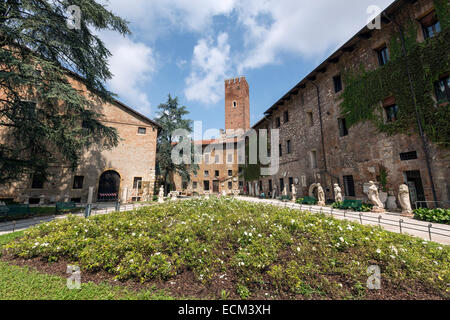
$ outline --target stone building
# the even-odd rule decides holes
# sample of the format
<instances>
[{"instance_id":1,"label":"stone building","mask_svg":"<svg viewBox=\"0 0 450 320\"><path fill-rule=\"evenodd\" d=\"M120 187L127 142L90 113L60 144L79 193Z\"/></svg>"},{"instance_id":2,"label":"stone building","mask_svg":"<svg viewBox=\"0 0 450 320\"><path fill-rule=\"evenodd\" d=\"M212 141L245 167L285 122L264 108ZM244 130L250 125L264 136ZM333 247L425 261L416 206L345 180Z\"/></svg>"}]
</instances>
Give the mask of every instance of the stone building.
<instances>
[{"instance_id":1,"label":"stone building","mask_svg":"<svg viewBox=\"0 0 450 320\"><path fill-rule=\"evenodd\" d=\"M0 200L11 200L22 203L38 204L71 201L85 203L88 198L89 188L94 187L93 201L115 201L119 199L123 202L147 200L154 193L156 156L156 143L160 125L117 100L111 103L95 99L96 112L103 115L101 121L106 125L117 129L119 136L119 145L111 150L99 150L95 146L84 153L77 169L73 172L69 164L62 164L59 160L50 165L48 178L44 180L37 176L24 177L22 181L12 182L5 185L0 185ZM81 79L74 74L70 78L71 84L92 99Z\"/></svg>"},{"instance_id":2,"label":"stone building","mask_svg":"<svg viewBox=\"0 0 450 320\"><path fill-rule=\"evenodd\" d=\"M418 201L434 201L432 179L437 200L440 206L447 206L450 199L449 167L450 163L447 150L439 148L427 140L428 157L431 169L427 171L426 150L419 134L408 135L398 134L391 136L379 132L371 122L365 122L349 128L345 120L341 115L341 95L346 85L341 73L344 68L356 70L363 64L368 71L378 68L389 61L390 39L396 30L396 24L388 19L394 20L405 26L412 21L418 27L417 41L422 42L440 31L440 24L436 15L433 0L408 1L398 0L387 9L381 20L382 29L370 29L366 26L302 80L271 107L267 111L264 118L254 125L253 129L280 129L280 171L275 175L250 182L252 186L259 185L259 190L272 195L276 186L278 195L287 186L296 185L298 197L315 195L315 183L321 183L330 202L334 199L332 184L339 183L347 199L355 199L368 200L365 193L368 181L380 181L383 173L387 173L387 189L397 197L399 185L404 183L409 184L413 206ZM397 108L394 97L387 97L377 106L384 115L386 122L396 121ZM435 96L443 93L445 99L449 100L450 85L448 70L443 70L442 78L438 85L446 90L439 93L431 92Z\"/></svg>"},{"instance_id":3,"label":"stone building","mask_svg":"<svg viewBox=\"0 0 450 320\"><path fill-rule=\"evenodd\" d=\"M196 175L192 174L189 182L184 180L178 175L173 175L172 180L175 190L187 195L202 194L205 192L232 194L235 190L239 190L243 183L239 181L238 141L237 137L239 133L243 133L250 129L250 110L249 87L245 77L225 80L225 130L222 130L220 137L210 140L194 141L194 145L201 146L202 154L202 160Z\"/></svg>"}]
</instances>

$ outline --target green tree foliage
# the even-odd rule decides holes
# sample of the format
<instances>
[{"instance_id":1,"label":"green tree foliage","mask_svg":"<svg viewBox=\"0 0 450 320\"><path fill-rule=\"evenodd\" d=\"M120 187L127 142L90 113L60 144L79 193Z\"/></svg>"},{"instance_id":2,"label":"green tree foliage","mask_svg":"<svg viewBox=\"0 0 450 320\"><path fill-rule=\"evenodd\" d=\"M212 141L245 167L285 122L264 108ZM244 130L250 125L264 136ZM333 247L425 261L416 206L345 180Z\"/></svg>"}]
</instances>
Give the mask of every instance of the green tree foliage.
<instances>
[{"instance_id":1,"label":"green tree foliage","mask_svg":"<svg viewBox=\"0 0 450 320\"><path fill-rule=\"evenodd\" d=\"M157 151L157 165L164 182L165 191L168 192L168 182L170 174L179 174L184 181L190 181L190 174L197 171L198 166L194 164L193 151L194 147L192 144L192 157L191 155L192 165L186 164L175 164L172 160L172 151L175 146L176 141L173 140L173 134L176 130L180 129L188 131L190 134L192 131L192 120L182 118L189 113L185 106L179 106L178 97L174 98L169 94L167 102L159 105L158 108L160 110L158 116L155 120L162 128L158 138Z\"/></svg>"},{"instance_id":2,"label":"green tree foliage","mask_svg":"<svg viewBox=\"0 0 450 320\"><path fill-rule=\"evenodd\" d=\"M92 108L96 104L113 100L113 94L104 87L105 81L112 77L108 67L108 59L111 54L100 39L94 34L93 30L112 30L124 35L129 33L127 22L110 12L94 0L72 0L68 1L42 0L0 0L0 140L0 183L19 179L25 174L38 173L45 176L49 163L56 159L69 164L76 169L83 150L94 144L102 148L111 148L118 144L118 135L115 129L106 126L101 123L101 115ZM81 10L80 29L70 29L66 21L69 16L67 9L71 5L77 5ZM90 97L82 94L69 83L69 74L82 80L89 91L96 94Z\"/></svg>"}]
</instances>

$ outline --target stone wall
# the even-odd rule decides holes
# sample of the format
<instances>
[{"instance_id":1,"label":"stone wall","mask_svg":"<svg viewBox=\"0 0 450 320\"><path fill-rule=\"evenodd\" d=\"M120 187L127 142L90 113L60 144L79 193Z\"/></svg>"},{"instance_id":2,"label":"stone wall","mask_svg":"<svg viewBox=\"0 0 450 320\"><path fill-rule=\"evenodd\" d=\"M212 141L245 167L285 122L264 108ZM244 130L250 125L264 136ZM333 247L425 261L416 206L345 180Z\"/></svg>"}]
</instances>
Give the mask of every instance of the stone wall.
<instances>
[{"instance_id":1,"label":"stone wall","mask_svg":"<svg viewBox=\"0 0 450 320\"><path fill-rule=\"evenodd\" d=\"M104 172L111 170L116 171L120 176L120 187L119 194L122 201L129 201L140 197L143 201L144 189L138 190L133 188L134 178L142 178L142 182L149 182L148 194L153 197L155 178L156 152L156 143L159 129L155 123L119 102L110 103L102 102L93 95L89 94L83 84L79 80L72 78L71 82L75 87L83 91L95 104L95 111L103 115L102 122L106 125L117 129L120 138L119 145L111 150L100 150L94 147L84 153L78 168L73 173L70 166L59 163L53 163L49 169L50 174L42 189L32 189L32 177L27 176L21 181L13 182L6 185L0 186L0 199L13 199L19 202L24 202L28 198L37 199L44 195L45 203L52 203L69 199L81 200L81 202L87 202L89 187L94 187L94 201L96 201L100 177ZM73 189L75 176L84 176L83 188L77 190ZM139 134L139 128L145 128L146 134ZM123 199L124 189L128 189L127 196Z\"/></svg>"},{"instance_id":2,"label":"stone wall","mask_svg":"<svg viewBox=\"0 0 450 320\"><path fill-rule=\"evenodd\" d=\"M376 30L368 37L356 37L344 48L335 53L269 110L267 118L260 121L254 129L272 129L277 127L277 117L281 120L280 133L283 155L280 159L280 172L272 177L264 177L260 179L267 194L270 179L274 186L278 186L282 177L287 184L289 178L298 179L298 196L308 196L310 184L319 182L323 185L328 199L334 199L332 183L339 183L344 191L343 176L353 176L355 184L355 195L345 197L351 199L367 199L363 189L365 183L379 179L381 167L385 167L388 172L388 189L397 195L399 185L405 183L407 171L420 171L426 201L433 201L430 180L426 165L424 149L420 138L417 134L388 136L377 132L376 128L370 123L363 123L349 129L347 136L341 136L339 127L340 111L340 92L335 93L334 77L341 74L343 67L357 71L362 63L368 70L380 67L376 50L384 45L388 46L392 34L396 32L394 23L384 24L382 30ZM449 173L450 163L447 150L442 150L429 143L432 171L439 201L450 201ZM422 0L412 4L404 3L393 17L404 25L409 21L419 24L418 19L433 9L433 0ZM417 151L417 159L402 161L399 154ZM314 150L317 155L317 168L311 165L310 154ZM286 145L287 140L291 140L292 150L291 154L287 154ZM422 31L419 26L417 40L424 41ZM321 110L319 110L317 90L316 85L319 89ZM289 111L289 121L284 123L284 114ZM380 112L384 111L380 100ZM322 130L324 143L322 144Z\"/></svg>"}]
</instances>

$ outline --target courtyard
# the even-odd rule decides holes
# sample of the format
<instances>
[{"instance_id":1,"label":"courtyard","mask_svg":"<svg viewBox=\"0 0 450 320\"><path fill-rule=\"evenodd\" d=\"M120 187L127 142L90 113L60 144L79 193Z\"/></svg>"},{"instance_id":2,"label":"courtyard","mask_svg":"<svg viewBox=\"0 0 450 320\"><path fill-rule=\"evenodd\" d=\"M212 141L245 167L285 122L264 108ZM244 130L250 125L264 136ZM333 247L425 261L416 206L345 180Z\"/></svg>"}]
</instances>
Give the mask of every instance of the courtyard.
<instances>
[{"instance_id":1,"label":"courtyard","mask_svg":"<svg viewBox=\"0 0 450 320\"><path fill-rule=\"evenodd\" d=\"M280 299L284 300L325 299L448 299L448 284L450 280L450 250L448 246L354 222L339 220L328 215L269 204L254 203L224 197L207 199L203 198L157 204L124 212L117 212L85 218L72 216L36 226L21 233L2 236L1 268L16 276L25 287L32 277L57 277L52 292L74 298L65 286L67 265L75 265L81 269L82 290L111 290L116 293L110 297L154 298L239 299ZM10 298L27 297L22 286L12 285L10 276L3 280L0 290L13 289L1 293ZM370 290L368 269L377 265L381 271L381 285L379 289Z\"/></svg>"}]
</instances>

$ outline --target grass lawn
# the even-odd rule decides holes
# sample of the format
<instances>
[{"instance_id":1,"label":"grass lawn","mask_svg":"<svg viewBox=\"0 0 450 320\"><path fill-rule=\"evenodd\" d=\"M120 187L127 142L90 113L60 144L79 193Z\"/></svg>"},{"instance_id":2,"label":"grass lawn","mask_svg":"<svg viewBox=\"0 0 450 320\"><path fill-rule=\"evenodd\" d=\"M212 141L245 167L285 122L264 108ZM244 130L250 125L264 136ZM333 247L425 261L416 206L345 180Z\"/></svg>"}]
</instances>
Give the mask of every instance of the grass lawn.
<instances>
[{"instance_id":1,"label":"grass lawn","mask_svg":"<svg viewBox=\"0 0 450 320\"><path fill-rule=\"evenodd\" d=\"M64 278L33 273L10 265L19 261L52 273L68 264L77 264L87 278L106 277L143 289L154 286L154 290L165 289L171 296L219 299L237 298L250 299L448 299L450 278L450 247L383 230L297 210L244 202L222 198L220 199L179 201L143 208L130 212L118 212L86 219L75 217L49 223L28 230L3 247L3 262L0 266L0 295L7 287L14 297L20 298L33 291L28 285L44 286L48 283L54 290L44 289L47 298L70 299L109 298L132 297L120 291L125 287L107 287L89 284L78 292L66 292ZM369 276L366 270L374 264L381 268L382 290L368 290L366 284ZM10 276L2 276L8 274L18 274L19 280L7 285ZM49 277L52 281L31 281L35 277Z\"/></svg>"}]
</instances>

